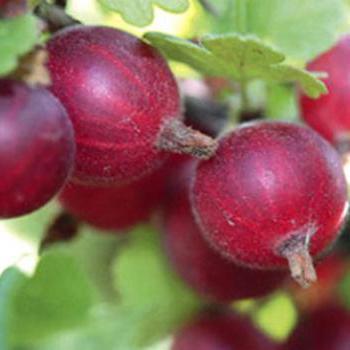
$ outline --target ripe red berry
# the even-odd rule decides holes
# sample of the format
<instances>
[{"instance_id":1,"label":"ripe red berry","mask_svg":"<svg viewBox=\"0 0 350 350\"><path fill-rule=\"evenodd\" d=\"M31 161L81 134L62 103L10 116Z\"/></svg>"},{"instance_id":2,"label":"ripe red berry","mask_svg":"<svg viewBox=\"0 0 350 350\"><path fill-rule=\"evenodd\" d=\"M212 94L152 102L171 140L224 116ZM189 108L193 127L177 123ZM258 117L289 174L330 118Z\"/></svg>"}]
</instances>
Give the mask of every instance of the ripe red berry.
<instances>
[{"instance_id":1,"label":"ripe red berry","mask_svg":"<svg viewBox=\"0 0 350 350\"><path fill-rule=\"evenodd\" d=\"M117 187L96 187L86 186L70 183L66 186L60 196L60 201L63 206L68 212L81 220L86 222L98 228L108 230L119 230L128 228L140 222L148 220L150 216L163 200L165 189L165 170L159 169L154 173L128 185Z\"/></svg>"},{"instance_id":2,"label":"ripe red berry","mask_svg":"<svg viewBox=\"0 0 350 350\"><path fill-rule=\"evenodd\" d=\"M228 302L240 299L264 296L280 286L285 279L287 273L279 271L265 271L243 268L224 258L210 247L203 239L198 227L194 220L188 196L188 181L193 173L193 161L184 166L184 173L181 177L182 182L172 188L172 195L168 198L163 215L163 227L165 234L165 240L166 250L172 264L180 276L196 291L203 296L218 302Z\"/></svg>"},{"instance_id":3,"label":"ripe red berry","mask_svg":"<svg viewBox=\"0 0 350 350\"><path fill-rule=\"evenodd\" d=\"M212 140L186 129L181 122L181 111L179 94L176 82L165 61L156 50L136 37L116 29L106 27L74 26L57 33L48 43L49 57L49 67L53 83L52 90L66 108L75 128L77 145L77 157L74 181L87 184L99 185L104 184L122 184L138 179L159 167L166 158L166 154L161 149L192 152L188 148L189 141L195 150L208 142L213 144Z\"/></svg>"},{"instance_id":4,"label":"ripe red berry","mask_svg":"<svg viewBox=\"0 0 350 350\"><path fill-rule=\"evenodd\" d=\"M49 92L43 88L30 88L22 83L8 80L0 80L0 171L1 175L0 188L0 217L7 218L23 215L35 210L43 205L52 198L64 183L73 165L75 151L73 129L70 121L64 109L57 99Z\"/></svg>"},{"instance_id":5,"label":"ripe red berry","mask_svg":"<svg viewBox=\"0 0 350 350\"><path fill-rule=\"evenodd\" d=\"M332 143L336 144L349 137L350 127L350 105L349 101L350 87L350 36L348 35L341 40L332 48L327 52L317 58L307 66L311 70L325 72L329 75L324 80L330 92L316 100L302 94L300 102L301 108L301 113L305 121L313 128Z\"/></svg>"},{"instance_id":6,"label":"ripe red berry","mask_svg":"<svg viewBox=\"0 0 350 350\"><path fill-rule=\"evenodd\" d=\"M282 122L254 122L238 128L221 139L217 154L209 160L200 162L197 171L193 188L193 205L196 217L207 240L222 254L240 264L257 268L267 269L286 266L288 260L293 277L305 286L316 279L309 251L313 257L324 251L336 239L347 210L347 197L345 180L340 159L336 151L314 131L306 127Z\"/></svg>"},{"instance_id":7,"label":"ripe red berry","mask_svg":"<svg viewBox=\"0 0 350 350\"><path fill-rule=\"evenodd\" d=\"M258 330L254 327L248 319L237 315L229 311L206 312L179 331L178 331L175 337L171 350L192 350L196 349L201 350L231 350L235 349L240 350L276 350L277 346Z\"/></svg>"},{"instance_id":8,"label":"ripe red berry","mask_svg":"<svg viewBox=\"0 0 350 350\"><path fill-rule=\"evenodd\" d=\"M10 18L22 15L28 10L28 5L27 0L0 0L0 18Z\"/></svg>"},{"instance_id":9,"label":"ripe red berry","mask_svg":"<svg viewBox=\"0 0 350 350\"><path fill-rule=\"evenodd\" d=\"M348 350L350 347L350 313L340 306L335 304L336 305L325 305L310 314L303 317L283 348L283 350Z\"/></svg>"}]
</instances>

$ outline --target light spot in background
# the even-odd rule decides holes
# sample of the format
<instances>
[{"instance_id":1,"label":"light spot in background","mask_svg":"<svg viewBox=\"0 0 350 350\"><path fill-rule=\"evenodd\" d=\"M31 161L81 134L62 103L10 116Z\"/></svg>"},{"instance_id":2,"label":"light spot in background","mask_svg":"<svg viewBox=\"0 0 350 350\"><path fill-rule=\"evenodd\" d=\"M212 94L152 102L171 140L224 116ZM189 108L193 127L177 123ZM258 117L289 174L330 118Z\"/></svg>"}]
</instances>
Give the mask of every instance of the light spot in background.
<instances>
[{"instance_id":1,"label":"light spot in background","mask_svg":"<svg viewBox=\"0 0 350 350\"><path fill-rule=\"evenodd\" d=\"M348 187L350 187L350 154L347 154L343 156L343 168L345 175Z\"/></svg>"},{"instance_id":2,"label":"light spot in background","mask_svg":"<svg viewBox=\"0 0 350 350\"><path fill-rule=\"evenodd\" d=\"M170 350L173 340L171 337L168 338L156 344L152 344L152 346L142 349L145 350Z\"/></svg>"},{"instance_id":3,"label":"light spot in background","mask_svg":"<svg viewBox=\"0 0 350 350\"><path fill-rule=\"evenodd\" d=\"M190 1L190 7L186 12L178 14L171 13L163 10L156 6L154 6L154 20L152 24L148 26L140 28L130 25L123 21L120 15L116 13L104 12L96 0L70 0L68 3L68 13L77 19L83 21L84 24L103 25L101 24L117 27L140 36L147 31L160 31L164 33L182 35L180 34L185 34L192 19L196 12L196 7L192 1Z\"/></svg>"},{"instance_id":4,"label":"light spot in background","mask_svg":"<svg viewBox=\"0 0 350 350\"><path fill-rule=\"evenodd\" d=\"M16 266L22 271L28 274L32 273L38 261L38 257L36 253L35 248L33 244L11 233L4 223L0 223L0 235L1 239L0 250L0 274L6 269L10 266Z\"/></svg>"},{"instance_id":5,"label":"light spot in background","mask_svg":"<svg viewBox=\"0 0 350 350\"><path fill-rule=\"evenodd\" d=\"M294 328L297 321L297 311L290 297L285 292L277 292L268 299L265 304L253 314L253 318L256 324L267 334L273 339L283 341L287 338Z\"/></svg>"}]
</instances>

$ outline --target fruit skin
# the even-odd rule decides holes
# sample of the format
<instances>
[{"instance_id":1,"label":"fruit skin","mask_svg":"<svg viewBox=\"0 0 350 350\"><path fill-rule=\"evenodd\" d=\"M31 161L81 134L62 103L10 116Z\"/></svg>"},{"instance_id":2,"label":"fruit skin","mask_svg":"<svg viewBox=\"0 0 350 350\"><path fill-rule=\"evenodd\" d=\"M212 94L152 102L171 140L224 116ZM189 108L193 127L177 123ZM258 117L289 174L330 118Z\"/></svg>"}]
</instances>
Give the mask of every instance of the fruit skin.
<instances>
[{"instance_id":1,"label":"fruit skin","mask_svg":"<svg viewBox=\"0 0 350 350\"><path fill-rule=\"evenodd\" d=\"M224 258L210 247L207 242L203 239L198 227L194 220L189 200L188 186L195 167L195 161L191 160L184 168L183 174L178 175L177 186L172 186L172 194L167 200L163 214L163 227L166 251L173 266L181 278L199 294L213 301L223 303L246 298L261 297L273 291L284 282L287 273L279 271L267 271L253 270L241 267Z\"/></svg>"},{"instance_id":2,"label":"fruit skin","mask_svg":"<svg viewBox=\"0 0 350 350\"><path fill-rule=\"evenodd\" d=\"M283 256L295 247L304 249L309 248L311 255L315 256L324 251L336 239L347 209L347 201L346 184L340 159L335 150L313 130L299 125L282 122L255 122L246 124L222 138L216 155L209 160L200 162L198 167L193 185L192 203L196 218L201 227L205 237L221 254L242 265L266 269L286 266L287 261Z\"/></svg>"},{"instance_id":3,"label":"fruit skin","mask_svg":"<svg viewBox=\"0 0 350 350\"><path fill-rule=\"evenodd\" d=\"M71 123L63 107L55 97L44 88L31 88L22 83L9 80L0 80L0 170L1 174L0 189L0 218L9 218L27 214L41 207L53 197L63 185L70 173L73 165L75 152L74 135Z\"/></svg>"},{"instance_id":4,"label":"fruit skin","mask_svg":"<svg viewBox=\"0 0 350 350\"><path fill-rule=\"evenodd\" d=\"M94 187L81 185L70 183L66 185L59 198L61 204L69 213L95 227L106 230L120 230L129 228L138 223L148 220L153 212L161 203L164 198L166 182L165 179L166 173L166 169L159 169L154 173L128 185L119 187Z\"/></svg>"},{"instance_id":5,"label":"fruit skin","mask_svg":"<svg viewBox=\"0 0 350 350\"><path fill-rule=\"evenodd\" d=\"M321 307L310 314L303 317L290 337L282 349L285 350L348 350L350 347L350 316L349 312L339 305L335 304L326 304Z\"/></svg>"},{"instance_id":6,"label":"fruit skin","mask_svg":"<svg viewBox=\"0 0 350 350\"><path fill-rule=\"evenodd\" d=\"M196 349L201 350L272 350L277 350L277 346L251 324L251 322L246 318L239 316L227 310L225 311L215 311L204 313L190 323L179 330L175 336L174 342L171 349L174 350L192 350Z\"/></svg>"},{"instance_id":7,"label":"fruit skin","mask_svg":"<svg viewBox=\"0 0 350 350\"><path fill-rule=\"evenodd\" d=\"M167 156L164 152L160 152L154 145L160 128L165 121L180 118L180 100L177 85L165 61L155 49L133 36L116 29L99 26L73 26L57 33L48 43L49 59L48 65L53 82L52 91L61 101L66 108L73 123L76 134L77 146L77 157L73 181L92 185L121 184L131 182L153 171L163 163Z\"/></svg>"},{"instance_id":8,"label":"fruit skin","mask_svg":"<svg viewBox=\"0 0 350 350\"><path fill-rule=\"evenodd\" d=\"M328 51L317 58L308 65L309 70L325 72L329 75L324 80L329 92L317 99L313 99L301 94L300 100L301 114L306 123L307 123L329 141L335 144L350 136L350 106L349 102L350 84L350 34L340 40L337 44Z\"/></svg>"}]
</instances>

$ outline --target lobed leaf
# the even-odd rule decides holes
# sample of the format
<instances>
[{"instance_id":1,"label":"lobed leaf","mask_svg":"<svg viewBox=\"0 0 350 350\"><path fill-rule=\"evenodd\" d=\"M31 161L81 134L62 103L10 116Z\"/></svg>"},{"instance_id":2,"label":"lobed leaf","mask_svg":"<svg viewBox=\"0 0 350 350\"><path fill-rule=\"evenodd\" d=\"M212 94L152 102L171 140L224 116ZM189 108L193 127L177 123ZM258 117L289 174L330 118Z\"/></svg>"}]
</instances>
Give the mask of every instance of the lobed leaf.
<instances>
[{"instance_id":1,"label":"lobed leaf","mask_svg":"<svg viewBox=\"0 0 350 350\"><path fill-rule=\"evenodd\" d=\"M19 286L14 292L11 298L10 313L9 312L10 322L9 336L13 344L24 344L33 342L59 331L65 329L79 325L87 319L88 313L94 299L94 291L88 279L72 256L60 249L52 249L42 257L32 278L28 279Z\"/></svg>"},{"instance_id":2,"label":"lobed leaf","mask_svg":"<svg viewBox=\"0 0 350 350\"><path fill-rule=\"evenodd\" d=\"M204 74L211 76L222 76L241 81L246 81L256 79L260 79L271 82L283 83L290 82L298 83L307 95L317 98L320 94L328 92L323 82L310 72L284 63L285 56L281 53L254 36L239 35L234 33L219 35L212 35L206 36L201 39L199 44L172 36L160 33L150 32L145 35L145 39L157 47L170 59L185 63Z\"/></svg>"},{"instance_id":3,"label":"lobed leaf","mask_svg":"<svg viewBox=\"0 0 350 350\"><path fill-rule=\"evenodd\" d=\"M127 22L133 25L142 27L151 24L154 18L154 11L153 7L157 6L169 12L178 13L184 12L188 9L189 5L188 0L99 0L101 4L110 10L120 13L123 19Z\"/></svg>"},{"instance_id":4,"label":"lobed leaf","mask_svg":"<svg viewBox=\"0 0 350 350\"><path fill-rule=\"evenodd\" d=\"M35 17L29 13L25 15L13 18L0 20L0 76L4 76L16 68L18 58L32 49L38 40L39 32L37 28L37 22Z\"/></svg>"},{"instance_id":5,"label":"lobed leaf","mask_svg":"<svg viewBox=\"0 0 350 350\"><path fill-rule=\"evenodd\" d=\"M337 40L342 31L348 29L347 10L344 0L326 0L322 1L314 0L290 0L286 1L276 0L209 0L217 10L220 16L216 18L210 18L212 31L216 33L235 32L240 32L239 21L242 21L242 13L238 13L238 2L244 5L244 32L256 35L263 40L277 46L278 48L290 58L304 62L312 59L332 46Z\"/></svg>"},{"instance_id":6,"label":"lobed leaf","mask_svg":"<svg viewBox=\"0 0 350 350\"><path fill-rule=\"evenodd\" d=\"M0 349L5 350L10 350L10 341L9 337L11 324L10 323L12 308L13 299L21 285L27 280L27 277L16 268L10 267L1 274L0 281L0 345Z\"/></svg>"}]
</instances>

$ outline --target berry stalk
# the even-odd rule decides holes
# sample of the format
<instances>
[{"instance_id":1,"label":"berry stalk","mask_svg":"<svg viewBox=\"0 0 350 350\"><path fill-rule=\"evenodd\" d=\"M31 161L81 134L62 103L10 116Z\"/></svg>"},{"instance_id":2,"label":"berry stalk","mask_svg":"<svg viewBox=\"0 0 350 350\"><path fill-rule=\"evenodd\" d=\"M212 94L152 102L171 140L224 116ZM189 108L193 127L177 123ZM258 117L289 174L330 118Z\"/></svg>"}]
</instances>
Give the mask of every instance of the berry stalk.
<instances>
[{"instance_id":1,"label":"berry stalk","mask_svg":"<svg viewBox=\"0 0 350 350\"><path fill-rule=\"evenodd\" d=\"M174 153L187 154L200 159L209 159L215 152L218 146L217 141L208 136L185 125L181 120L173 119L164 122L156 141L156 146L158 149Z\"/></svg>"}]
</instances>

